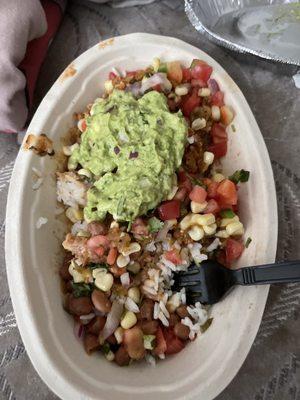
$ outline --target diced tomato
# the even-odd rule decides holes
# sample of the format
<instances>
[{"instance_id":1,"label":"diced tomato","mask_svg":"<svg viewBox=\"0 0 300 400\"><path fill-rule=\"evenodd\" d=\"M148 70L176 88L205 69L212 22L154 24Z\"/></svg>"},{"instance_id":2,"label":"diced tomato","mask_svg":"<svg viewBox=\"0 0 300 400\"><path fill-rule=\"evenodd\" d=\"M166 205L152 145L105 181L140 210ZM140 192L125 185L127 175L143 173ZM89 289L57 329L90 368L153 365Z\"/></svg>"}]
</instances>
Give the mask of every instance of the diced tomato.
<instances>
[{"instance_id":1,"label":"diced tomato","mask_svg":"<svg viewBox=\"0 0 300 400\"><path fill-rule=\"evenodd\" d=\"M199 60L196 65L191 68L191 74L193 79L199 79L205 81L203 82L207 82L211 75L213 69L212 68L212 67L205 63L200 60Z\"/></svg>"},{"instance_id":2,"label":"diced tomato","mask_svg":"<svg viewBox=\"0 0 300 400\"><path fill-rule=\"evenodd\" d=\"M221 143L228 140L228 136L226 131L224 127L221 124L217 123L212 124L211 133L212 140L214 144Z\"/></svg>"},{"instance_id":3,"label":"diced tomato","mask_svg":"<svg viewBox=\"0 0 300 400\"><path fill-rule=\"evenodd\" d=\"M186 197L187 193L187 189L184 187L180 188L179 188L174 197L174 200L184 201Z\"/></svg>"},{"instance_id":4,"label":"diced tomato","mask_svg":"<svg viewBox=\"0 0 300 400\"><path fill-rule=\"evenodd\" d=\"M222 204L231 205L236 205L237 203L237 190L235 184L231 181L232 180L226 179L219 183L217 190L217 195L219 199L224 203Z\"/></svg>"},{"instance_id":5,"label":"diced tomato","mask_svg":"<svg viewBox=\"0 0 300 400\"><path fill-rule=\"evenodd\" d=\"M109 79L112 80L116 78L117 76L114 72L110 72L109 75Z\"/></svg>"},{"instance_id":6,"label":"diced tomato","mask_svg":"<svg viewBox=\"0 0 300 400\"><path fill-rule=\"evenodd\" d=\"M179 218L180 214L180 201L176 200L171 200L163 203L158 207L158 211L160 219L163 221Z\"/></svg>"},{"instance_id":7,"label":"diced tomato","mask_svg":"<svg viewBox=\"0 0 300 400\"><path fill-rule=\"evenodd\" d=\"M97 247L99 248L94 248L93 251L100 257L104 255L105 251L104 247L102 246Z\"/></svg>"},{"instance_id":8,"label":"diced tomato","mask_svg":"<svg viewBox=\"0 0 300 400\"><path fill-rule=\"evenodd\" d=\"M192 87L201 88L207 87L207 83L203 80L199 79L192 79L191 82Z\"/></svg>"},{"instance_id":9,"label":"diced tomato","mask_svg":"<svg viewBox=\"0 0 300 400\"><path fill-rule=\"evenodd\" d=\"M229 265L234 261L240 257L244 250L244 244L239 241L229 238L228 240L227 238L225 249L226 257L226 261Z\"/></svg>"},{"instance_id":10,"label":"diced tomato","mask_svg":"<svg viewBox=\"0 0 300 400\"><path fill-rule=\"evenodd\" d=\"M212 105L215 105L221 107L224 105L224 93L221 91L217 91L212 97L211 101Z\"/></svg>"},{"instance_id":11,"label":"diced tomato","mask_svg":"<svg viewBox=\"0 0 300 400\"><path fill-rule=\"evenodd\" d=\"M178 173L178 178L179 188L185 188L187 193L190 193L192 189L192 184L190 179L187 175L183 170L180 170Z\"/></svg>"},{"instance_id":12,"label":"diced tomato","mask_svg":"<svg viewBox=\"0 0 300 400\"><path fill-rule=\"evenodd\" d=\"M158 355L163 354L166 352L167 348L166 340L165 339L161 327L158 327L156 333L156 345L154 351L155 354Z\"/></svg>"},{"instance_id":13,"label":"diced tomato","mask_svg":"<svg viewBox=\"0 0 300 400\"><path fill-rule=\"evenodd\" d=\"M217 214L220 210L220 208L218 202L214 199L210 199L204 211L205 214L210 214L208 213Z\"/></svg>"},{"instance_id":14,"label":"diced tomato","mask_svg":"<svg viewBox=\"0 0 300 400\"><path fill-rule=\"evenodd\" d=\"M209 178L203 178L203 183L208 187L212 182L213 181Z\"/></svg>"},{"instance_id":15,"label":"diced tomato","mask_svg":"<svg viewBox=\"0 0 300 400\"><path fill-rule=\"evenodd\" d=\"M156 84L158 85L153 86L153 90L160 92L162 92L162 89L160 84Z\"/></svg>"},{"instance_id":16,"label":"diced tomato","mask_svg":"<svg viewBox=\"0 0 300 400\"><path fill-rule=\"evenodd\" d=\"M225 156L227 152L227 145L228 137L227 133L225 129L222 125L218 123L214 123L211 129L211 136L213 143L213 144L209 146L209 151L213 152L216 158L219 158Z\"/></svg>"},{"instance_id":17,"label":"diced tomato","mask_svg":"<svg viewBox=\"0 0 300 400\"><path fill-rule=\"evenodd\" d=\"M218 184L217 182L211 181L212 182L208 185L207 190L208 199L209 198L215 199L217 196L217 190Z\"/></svg>"},{"instance_id":18,"label":"diced tomato","mask_svg":"<svg viewBox=\"0 0 300 400\"><path fill-rule=\"evenodd\" d=\"M108 239L105 235L98 235L91 237L87 242L87 247L90 249L95 249L99 247L100 246L102 246L106 248L109 247L110 243Z\"/></svg>"},{"instance_id":19,"label":"diced tomato","mask_svg":"<svg viewBox=\"0 0 300 400\"><path fill-rule=\"evenodd\" d=\"M214 154L215 158L220 158L226 155L227 151L227 143L226 141L211 145L208 147L208 151L212 152Z\"/></svg>"},{"instance_id":20,"label":"diced tomato","mask_svg":"<svg viewBox=\"0 0 300 400\"><path fill-rule=\"evenodd\" d=\"M187 82L190 81L191 77L191 72L189 68L183 68L182 71L182 78L183 82Z\"/></svg>"},{"instance_id":21,"label":"diced tomato","mask_svg":"<svg viewBox=\"0 0 300 400\"><path fill-rule=\"evenodd\" d=\"M149 233L148 225L146 223L142 218L137 218L133 223L131 228L131 232L138 235L147 236Z\"/></svg>"},{"instance_id":22,"label":"diced tomato","mask_svg":"<svg viewBox=\"0 0 300 400\"><path fill-rule=\"evenodd\" d=\"M109 251L107 258L107 264L112 265L115 263L118 253L118 252L117 248L111 248Z\"/></svg>"},{"instance_id":23,"label":"diced tomato","mask_svg":"<svg viewBox=\"0 0 300 400\"><path fill-rule=\"evenodd\" d=\"M182 69L181 65L179 61L175 61L167 63L167 76L170 81L175 83L180 84L182 81L183 76Z\"/></svg>"},{"instance_id":24,"label":"diced tomato","mask_svg":"<svg viewBox=\"0 0 300 400\"><path fill-rule=\"evenodd\" d=\"M206 199L207 195L207 191L202 187L197 185L195 185L189 195L190 200L199 203L203 203Z\"/></svg>"},{"instance_id":25,"label":"diced tomato","mask_svg":"<svg viewBox=\"0 0 300 400\"><path fill-rule=\"evenodd\" d=\"M166 343L167 348L165 352L167 354L175 354L181 351L184 347L185 346L183 341L176 336L173 329L172 328L168 328L163 330L165 331L163 332Z\"/></svg>"},{"instance_id":26,"label":"diced tomato","mask_svg":"<svg viewBox=\"0 0 300 400\"><path fill-rule=\"evenodd\" d=\"M164 254L166 259L175 264L176 265L181 264L182 262L182 260L179 254L178 250L174 249L173 249L171 250L170 250L165 253Z\"/></svg>"},{"instance_id":27,"label":"diced tomato","mask_svg":"<svg viewBox=\"0 0 300 400\"><path fill-rule=\"evenodd\" d=\"M201 104L201 99L198 95L197 90L193 90L192 94L190 95L185 96L185 97L182 102L182 109L184 116L189 117L192 111Z\"/></svg>"}]
</instances>

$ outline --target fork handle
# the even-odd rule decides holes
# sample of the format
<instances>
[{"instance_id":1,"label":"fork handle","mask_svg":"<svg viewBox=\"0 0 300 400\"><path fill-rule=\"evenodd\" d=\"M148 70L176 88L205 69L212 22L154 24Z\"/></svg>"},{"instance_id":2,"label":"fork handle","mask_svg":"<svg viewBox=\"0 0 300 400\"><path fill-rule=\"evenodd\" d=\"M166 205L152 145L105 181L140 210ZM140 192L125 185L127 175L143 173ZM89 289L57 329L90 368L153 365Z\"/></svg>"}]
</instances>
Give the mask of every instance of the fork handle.
<instances>
[{"instance_id":1,"label":"fork handle","mask_svg":"<svg viewBox=\"0 0 300 400\"><path fill-rule=\"evenodd\" d=\"M300 260L296 260L294 261L282 262L280 263L263 265L259 266L247 267L235 270L233 272L235 284L246 285L270 284L275 283L283 283L300 282Z\"/></svg>"}]
</instances>

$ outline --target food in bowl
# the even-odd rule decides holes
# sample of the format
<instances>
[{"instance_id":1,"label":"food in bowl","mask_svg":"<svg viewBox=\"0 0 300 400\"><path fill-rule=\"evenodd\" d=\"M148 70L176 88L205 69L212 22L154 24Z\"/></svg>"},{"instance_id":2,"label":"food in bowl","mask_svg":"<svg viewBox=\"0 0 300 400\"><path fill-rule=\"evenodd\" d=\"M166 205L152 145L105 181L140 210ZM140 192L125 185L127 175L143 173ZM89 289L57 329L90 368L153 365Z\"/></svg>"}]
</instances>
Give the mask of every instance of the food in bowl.
<instances>
[{"instance_id":1,"label":"food in bowl","mask_svg":"<svg viewBox=\"0 0 300 400\"><path fill-rule=\"evenodd\" d=\"M101 350L109 361L115 361L119 366L128 365L133 360L145 359L152 364L168 355L177 353L208 328L211 322L208 307L199 303L188 305L188 294L183 290L176 292L172 289L174 272L187 270L192 263L199 265L208 258L216 259L229 267L242 253L245 246L243 242L244 227L238 216L238 183L248 181L249 171L239 170L226 178L221 172L219 158L226 156L228 141L226 127L232 123L234 112L224 101L224 95L215 79L211 79L212 69L205 61L194 60L189 68L185 68L177 61L165 62L155 59L152 66L145 69L120 73L116 70L111 72L106 82L104 95L88 106L84 113L77 114L77 129L72 131L72 143L62 148L66 158L66 167L57 173L57 199L66 207L65 213L70 222L70 231L63 242L66 255L60 273L63 283L64 307L74 318L76 335L81 339L88 354Z\"/></svg>"}]
</instances>

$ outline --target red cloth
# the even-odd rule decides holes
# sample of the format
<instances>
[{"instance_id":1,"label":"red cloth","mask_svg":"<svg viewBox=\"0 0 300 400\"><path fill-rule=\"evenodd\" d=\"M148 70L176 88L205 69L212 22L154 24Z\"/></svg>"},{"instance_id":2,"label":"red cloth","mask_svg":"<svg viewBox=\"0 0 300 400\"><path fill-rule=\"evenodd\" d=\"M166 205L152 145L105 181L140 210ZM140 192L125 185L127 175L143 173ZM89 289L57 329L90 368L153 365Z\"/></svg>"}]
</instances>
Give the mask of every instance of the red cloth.
<instances>
[{"instance_id":1,"label":"red cloth","mask_svg":"<svg viewBox=\"0 0 300 400\"><path fill-rule=\"evenodd\" d=\"M55 3L51 0L40 0L44 10L47 22L47 32L42 36L40 38L34 39L28 43L25 57L19 65L19 69L23 72L26 77L27 83L28 104L29 108L32 106L35 86L41 66L46 56L49 45L58 30L62 17L62 11L58 4Z\"/></svg>"}]
</instances>

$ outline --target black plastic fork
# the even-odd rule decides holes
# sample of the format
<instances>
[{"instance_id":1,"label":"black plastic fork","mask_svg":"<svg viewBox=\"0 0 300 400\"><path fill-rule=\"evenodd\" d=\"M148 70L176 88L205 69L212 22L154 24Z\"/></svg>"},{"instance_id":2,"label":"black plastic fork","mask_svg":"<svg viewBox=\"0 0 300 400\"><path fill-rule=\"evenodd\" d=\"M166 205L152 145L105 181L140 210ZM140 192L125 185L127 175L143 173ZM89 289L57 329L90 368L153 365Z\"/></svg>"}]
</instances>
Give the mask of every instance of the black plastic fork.
<instances>
[{"instance_id":1,"label":"black plastic fork","mask_svg":"<svg viewBox=\"0 0 300 400\"><path fill-rule=\"evenodd\" d=\"M186 272L175 273L173 290L178 291L184 287L186 289L187 301L188 304L194 304L199 301L203 304L213 304L219 302L230 289L236 285L256 285L278 283L283 283L300 282L300 260L292 261L242 268L234 270L228 269L217 262L212 260L202 261L201 266L192 265Z\"/></svg>"}]
</instances>

